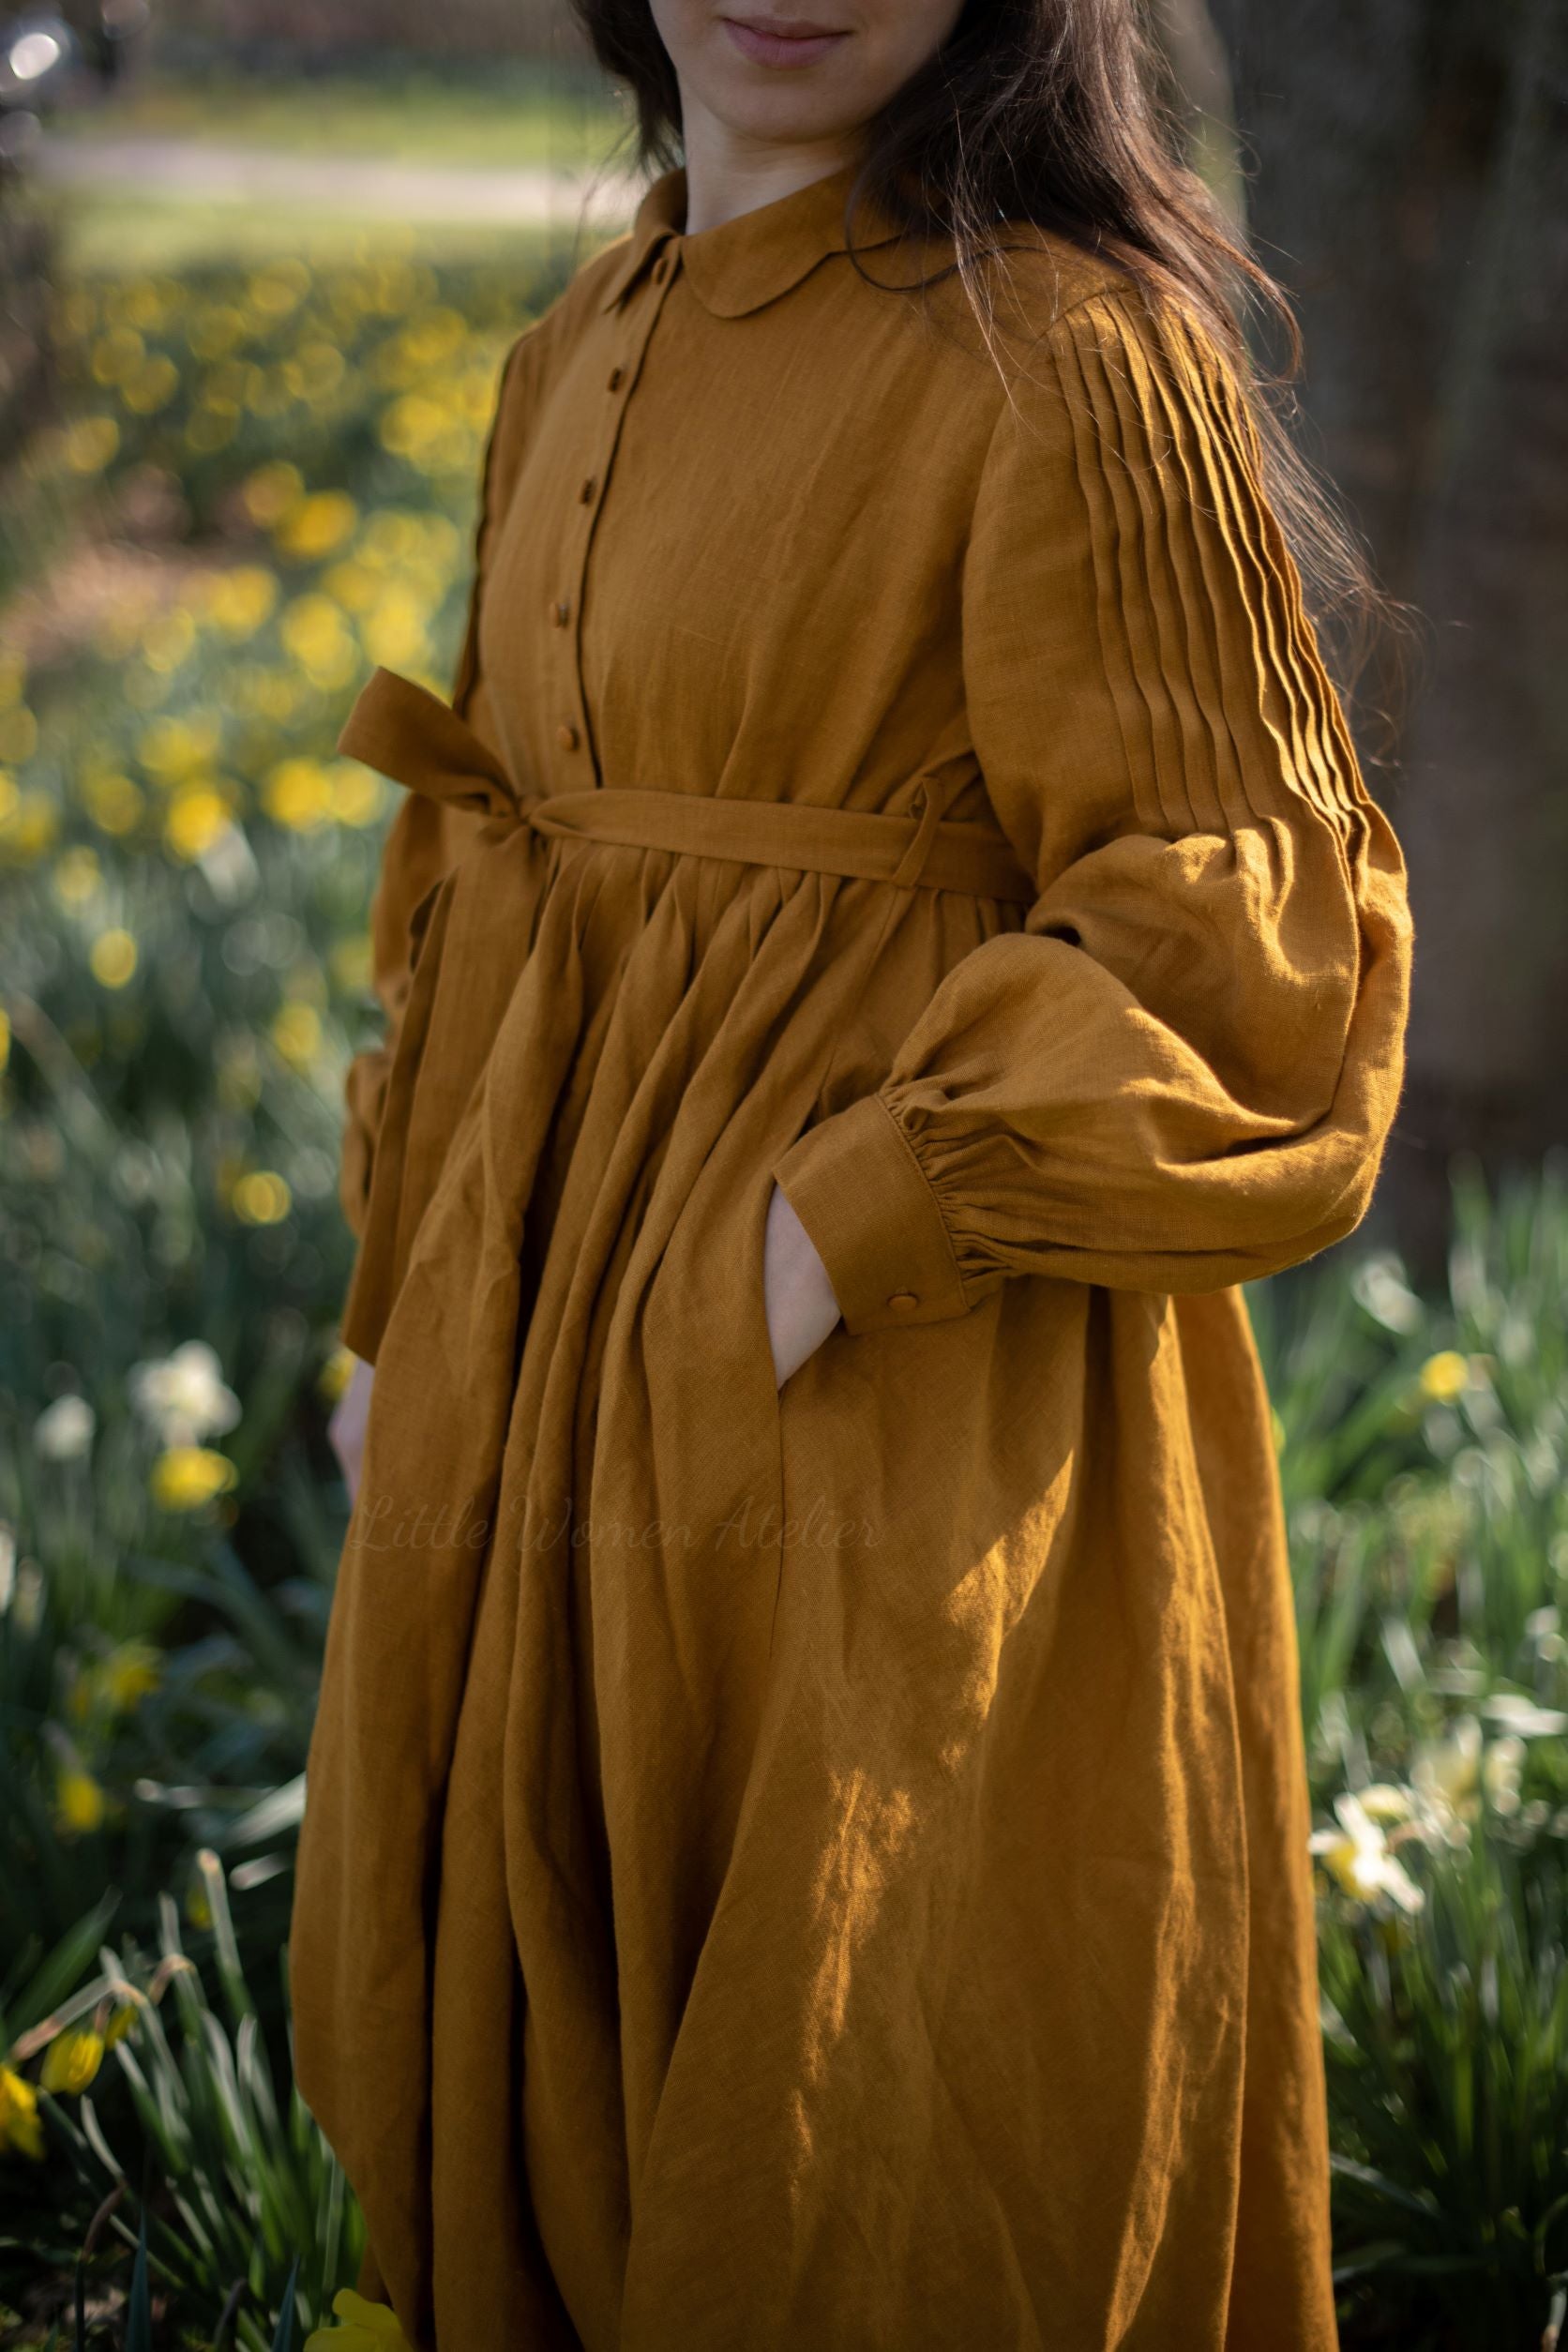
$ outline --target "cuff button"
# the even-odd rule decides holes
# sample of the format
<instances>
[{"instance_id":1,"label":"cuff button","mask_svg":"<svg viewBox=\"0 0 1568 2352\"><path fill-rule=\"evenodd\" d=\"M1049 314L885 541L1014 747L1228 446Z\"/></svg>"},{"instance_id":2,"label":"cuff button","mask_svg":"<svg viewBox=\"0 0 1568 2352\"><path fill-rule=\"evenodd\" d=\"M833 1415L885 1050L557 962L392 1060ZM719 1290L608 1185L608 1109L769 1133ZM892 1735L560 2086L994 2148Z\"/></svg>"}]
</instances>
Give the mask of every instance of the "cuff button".
<instances>
[{"instance_id":1,"label":"cuff button","mask_svg":"<svg viewBox=\"0 0 1568 2352\"><path fill-rule=\"evenodd\" d=\"M917 1295L909 1291L900 1291L892 1295L887 1302L889 1309L898 1314L906 1314L916 1308L919 1303Z\"/></svg>"}]
</instances>

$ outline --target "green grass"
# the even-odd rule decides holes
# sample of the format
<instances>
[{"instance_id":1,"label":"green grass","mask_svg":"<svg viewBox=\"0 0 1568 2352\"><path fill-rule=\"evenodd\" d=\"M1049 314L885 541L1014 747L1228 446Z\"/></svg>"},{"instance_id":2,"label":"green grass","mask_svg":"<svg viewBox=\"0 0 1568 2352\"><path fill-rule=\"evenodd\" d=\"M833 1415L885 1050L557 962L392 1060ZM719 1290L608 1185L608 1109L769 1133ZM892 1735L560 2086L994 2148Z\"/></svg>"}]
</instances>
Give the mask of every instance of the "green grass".
<instances>
[{"instance_id":1,"label":"green grass","mask_svg":"<svg viewBox=\"0 0 1568 2352\"><path fill-rule=\"evenodd\" d=\"M613 147L626 120L613 93L601 77L580 68L563 66L503 67L470 75L437 75L413 68L378 74L326 72L311 77L147 73L98 106L60 117L51 128L71 138L158 137L212 144L257 146L286 153L496 169L576 169L598 163Z\"/></svg>"}]
</instances>

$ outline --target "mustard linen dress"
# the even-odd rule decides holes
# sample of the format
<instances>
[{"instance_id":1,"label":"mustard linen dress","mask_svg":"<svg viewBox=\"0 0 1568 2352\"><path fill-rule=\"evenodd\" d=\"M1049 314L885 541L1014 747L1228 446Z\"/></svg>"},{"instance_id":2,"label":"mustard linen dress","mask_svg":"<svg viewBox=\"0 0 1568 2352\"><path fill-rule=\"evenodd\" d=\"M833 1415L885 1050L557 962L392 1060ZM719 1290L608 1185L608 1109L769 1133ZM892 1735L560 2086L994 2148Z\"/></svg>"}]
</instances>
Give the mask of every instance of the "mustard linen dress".
<instances>
[{"instance_id":1,"label":"mustard linen dress","mask_svg":"<svg viewBox=\"0 0 1568 2352\"><path fill-rule=\"evenodd\" d=\"M846 172L688 237L677 170L511 351L489 450L471 624L454 703L380 672L343 741L411 789L390 830L374 925L390 1040L354 1067L343 1198L361 1237L344 1335L377 1369L310 1752L290 1954L298 2080L364 2204L370 2244L361 2277L423 2352L1322 2352L1333 2344L1325 2118L1293 1616L1268 1407L1239 1285L1334 1243L1364 1211L1399 1090L1410 937L1400 849L1364 788L1259 479L1256 436L1214 346L1101 263L1024 229L988 354L953 279L924 300L896 289L944 256L879 233L858 265L845 249ZM776 1395L761 1282L765 1212L776 1176L823 1255L845 1321Z\"/></svg>"}]
</instances>

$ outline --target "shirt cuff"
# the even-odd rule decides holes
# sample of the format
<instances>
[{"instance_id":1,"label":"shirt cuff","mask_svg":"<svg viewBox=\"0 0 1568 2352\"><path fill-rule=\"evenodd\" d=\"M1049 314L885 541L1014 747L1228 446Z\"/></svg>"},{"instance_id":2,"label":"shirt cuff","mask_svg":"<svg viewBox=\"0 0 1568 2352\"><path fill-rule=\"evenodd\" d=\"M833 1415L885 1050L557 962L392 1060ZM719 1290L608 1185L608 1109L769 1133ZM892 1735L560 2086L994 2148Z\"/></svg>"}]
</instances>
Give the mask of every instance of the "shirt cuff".
<instances>
[{"instance_id":1,"label":"shirt cuff","mask_svg":"<svg viewBox=\"0 0 1568 2352\"><path fill-rule=\"evenodd\" d=\"M821 1122L799 1138L772 1171L824 1264L847 1329L852 1334L949 1319L970 1308L954 1250L938 1201L883 1097L872 1094Z\"/></svg>"}]
</instances>

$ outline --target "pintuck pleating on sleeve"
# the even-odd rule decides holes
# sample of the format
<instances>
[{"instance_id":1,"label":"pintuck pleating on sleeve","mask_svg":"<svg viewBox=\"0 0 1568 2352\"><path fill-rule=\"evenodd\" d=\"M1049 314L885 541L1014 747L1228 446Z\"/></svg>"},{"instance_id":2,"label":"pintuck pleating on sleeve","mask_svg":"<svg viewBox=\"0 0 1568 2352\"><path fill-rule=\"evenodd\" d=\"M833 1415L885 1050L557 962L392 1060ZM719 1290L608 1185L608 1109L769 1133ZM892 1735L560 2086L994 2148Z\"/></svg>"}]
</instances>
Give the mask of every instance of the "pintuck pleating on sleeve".
<instances>
[{"instance_id":1,"label":"pintuck pleating on sleeve","mask_svg":"<svg viewBox=\"0 0 1568 2352\"><path fill-rule=\"evenodd\" d=\"M385 835L370 914L372 988L383 1015L382 1036L351 1058L343 1080L344 1121L339 1159L339 1202L354 1239L362 1238L368 1211L374 1153L411 976L414 913L421 900L452 867L477 831L480 820L468 811L409 793L400 804ZM482 731L484 687L476 659L477 614L497 527L525 434L532 382L536 372L538 324L520 336L508 350L483 460L473 571L465 631L453 698L456 708Z\"/></svg>"},{"instance_id":2,"label":"pintuck pleating on sleeve","mask_svg":"<svg viewBox=\"0 0 1568 2352\"><path fill-rule=\"evenodd\" d=\"M1162 1292L1218 1289L1298 1261L1347 1233L1365 1210L1400 1089L1410 945L1403 857L1366 788L1304 607L1299 576L1262 487L1259 442L1230 365L1199 325L1129 284L1078 302L1035 344L1001 413L984 467L963 572L964 677L973 745L994 808L1039 888L1022 928L1000 933L959 960L910 1030L881 1091L806 1132L776 1172L823 1256L852 1332L963 1312L1007 1275L1026 1273ZM912 1161L929 1197L910 1212Z\"/></svg>"}]
</instances>

